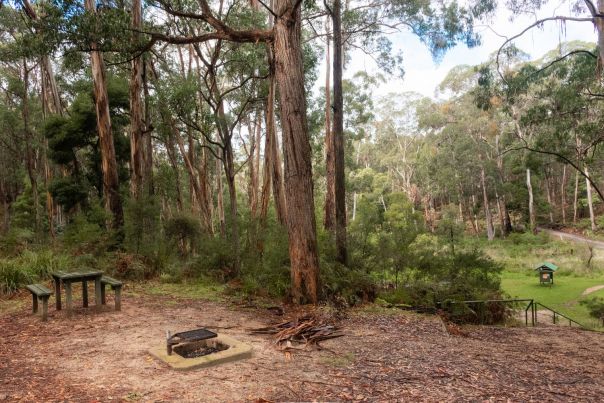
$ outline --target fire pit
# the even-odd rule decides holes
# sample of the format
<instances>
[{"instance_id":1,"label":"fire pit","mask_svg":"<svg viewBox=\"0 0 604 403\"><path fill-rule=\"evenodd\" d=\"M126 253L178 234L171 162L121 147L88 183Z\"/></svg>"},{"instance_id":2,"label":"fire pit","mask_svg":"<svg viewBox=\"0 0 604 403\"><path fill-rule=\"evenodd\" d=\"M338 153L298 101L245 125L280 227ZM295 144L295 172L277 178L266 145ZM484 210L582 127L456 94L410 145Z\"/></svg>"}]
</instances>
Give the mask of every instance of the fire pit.
<instances>
[{"instance_id":1,"label":"fire pit","mask_svg":"<svg viewBox=\"0 0 604 403\"><path fill-rule=\"evenodd\" d=\"M205 329L197 329L178 333L172 335L167 332L167 341L165 345L155 347L149 350L150 354L169 365L173 368L179 370L186 370L206 367L235 361L251 357L252 348L248 345L238 341L226 335L219 335Z\"/></svg>"}]
</instances>

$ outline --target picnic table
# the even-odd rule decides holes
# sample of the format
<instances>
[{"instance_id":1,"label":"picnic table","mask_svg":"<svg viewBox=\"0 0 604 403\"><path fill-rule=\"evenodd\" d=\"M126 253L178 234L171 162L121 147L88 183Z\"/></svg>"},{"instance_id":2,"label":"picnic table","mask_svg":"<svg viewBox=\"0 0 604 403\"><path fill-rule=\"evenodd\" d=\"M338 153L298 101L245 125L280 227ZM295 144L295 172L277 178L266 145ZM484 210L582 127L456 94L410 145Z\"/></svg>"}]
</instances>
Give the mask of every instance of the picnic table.
<instances>
[{"instance_id":1,"label":"picnic table","mask_svg":"<svg viewBox=\"0 0 604 403\"><path fill-rule=\"evenodd\" d=\"M61 284L65 287L67 314L70 316L72 312L72 283L77 282L75 283L81 282L82 284L83 307L88 307L88 293L87 284L94 281L95 287L95 306L98 310L101 305L101 279L103 275L103 271L91 270L81 270L83 271L71 272L63 272L61 271L52 273L55 286L56 306L57 311L62 309L61 296Z\"/></svg>"}]
</instances>

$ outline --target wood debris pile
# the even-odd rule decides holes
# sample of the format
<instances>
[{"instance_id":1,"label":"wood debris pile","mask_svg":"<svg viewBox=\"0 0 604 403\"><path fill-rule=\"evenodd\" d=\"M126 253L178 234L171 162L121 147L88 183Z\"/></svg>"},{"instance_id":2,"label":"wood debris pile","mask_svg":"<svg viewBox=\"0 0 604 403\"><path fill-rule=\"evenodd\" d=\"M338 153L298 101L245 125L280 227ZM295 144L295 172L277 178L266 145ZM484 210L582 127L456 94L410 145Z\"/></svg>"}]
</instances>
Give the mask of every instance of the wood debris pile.
<instances>
[{"instance_id":1,"label":"wood debris pile","mask_svg":"<svg viewBox=\"0 0 604 403\"><path fill-rule=\"evenodd\" d=\"M274 342L283 350L290 349L294 349L293 344L301 344L305 348L312 346L321 349L320 342L326 340L340 337L344 335L339 327L331 323L329 319L315 315L308 314L299 317L293 320L285 321L265 327L250 329L253 334L265 334L274 335Z\"/></svg>"}]
</instances>

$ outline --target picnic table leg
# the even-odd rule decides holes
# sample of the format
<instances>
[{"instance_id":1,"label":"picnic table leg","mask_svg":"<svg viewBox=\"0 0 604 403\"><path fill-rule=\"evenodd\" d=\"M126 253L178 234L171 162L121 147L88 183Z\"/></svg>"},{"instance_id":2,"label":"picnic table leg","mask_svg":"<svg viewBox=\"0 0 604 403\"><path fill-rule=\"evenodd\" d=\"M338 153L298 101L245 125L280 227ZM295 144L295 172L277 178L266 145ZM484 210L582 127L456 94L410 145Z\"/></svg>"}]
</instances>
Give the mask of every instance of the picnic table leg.
<instances>
[{"instance_id":1,"label":"picnic table leg","mask_svg":"<svg viewBox=\"0 0 604 403\"><path fill-rule=\"evenodd\" d=\"M115 296L115 309L116 311L120 311L121 309L121 286L119 286L114 288Z\"/></svg>"},{"instance_id":2,"label":"picnic table leg","mask_svg":"<svg viewBox=\"0 0 604 403\"><path fill-rule=\"evenodd\" d=\"M61 292L60 279L56 278L54 278L55 287L56 307L57 310L61 310L62 309L61 302Z\"/></svg>"},{"instance_id":3,"label":"picnic table leg","mask_svg":"<svg viewBox=\"0 0 604 403\"><path fill-rule=\"evenodd\" d=\"M104 305L106 304L106 284L101 284L101 304Z\"/></svg>"},{"instance_id":4,"label":"picnic table leg","mask_svg":"<svg viewBox=\"0 0 604 403\"><path fill-rule=\"evenodd\" d=\"M47 296L42 299L42 321L47 321L48 311L48 301L49 297Z\"/></svg>"},{"instance_id":5,"label":"picnic table leg","mask_svg":"<svg viewBox=\"0 0 604 403\"><path fill-rule=\"evenodd\" d=\"M102 278L99 277L95 278L95 306L97 310L100 310L102 304L101 291L101 279Z\"/></svg>"},{"instance_id":6,"label":"picnic table leg","mask_svg":"<svg viewBox=\"0 0 604 403\"><path fill-rule=\"evenodd\" d=\"M68 281L64 283L64 284L66 295L67 316L70 317L72 314L72 285L70 281Z\"/></svg>"},{"instance_id":7,"label":"picnic table leg","mask_svg":"<svg viewBox=\"0 0 604 403\"><path fill-rule=\"evenodd\" d=\"M32 293L32 298L33 302L32 307L32 313L37 313L38 307L38 299L37 295Z\"/></svg>"},{"instance_id":8,"label":"picnic table leg","mask_svg":"<svg viewBox=\"0 0 604 403\"><path fill-rule=\"evenodd\" d=\"M88 292L87 281L82 281L82 287L83 303L83 307L88 307Z\"/></svg>"}]
</instances>

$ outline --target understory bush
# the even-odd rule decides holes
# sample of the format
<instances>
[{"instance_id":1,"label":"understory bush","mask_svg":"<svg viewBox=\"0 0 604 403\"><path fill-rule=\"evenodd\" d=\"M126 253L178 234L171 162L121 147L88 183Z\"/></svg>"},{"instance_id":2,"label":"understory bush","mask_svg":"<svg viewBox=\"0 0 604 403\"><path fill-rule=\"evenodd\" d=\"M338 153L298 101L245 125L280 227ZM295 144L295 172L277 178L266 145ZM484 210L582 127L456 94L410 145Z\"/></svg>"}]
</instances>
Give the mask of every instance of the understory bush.
<instances>
[{"instance_id":1,"label":"understory bush","mask_svg":"<svg viewBox=\"0 0 604 403\"><path fill-rule=\"evenodd\" d=\"M590 316L599 320L602 322L602 326L604 326L604 298L598 297L594 297L589 299L583 300L580 303L585 306L588 310Z\"/></svg>"},{"instance_id":2,"label":"understory bush","mask_svg":"<svg viewBox=\"0 0 604 403\"><path fill-rule=\"evenodd\" d=\"M10 294L30 283L49 279L52 272L70 269L73 263L73 259L68 255L49 249L47 250L27 250L17 257L0 259L0 293L5 294Z\"/></svg>"}]
</instances>

